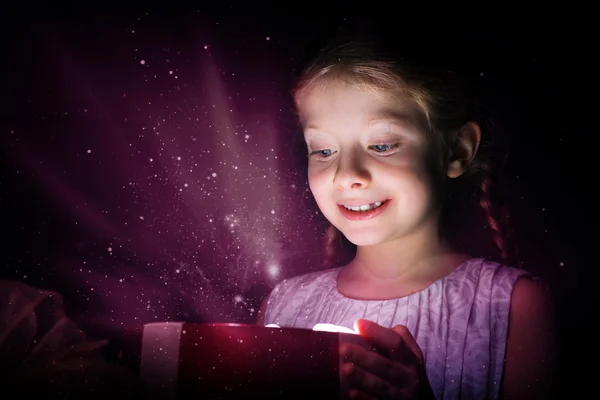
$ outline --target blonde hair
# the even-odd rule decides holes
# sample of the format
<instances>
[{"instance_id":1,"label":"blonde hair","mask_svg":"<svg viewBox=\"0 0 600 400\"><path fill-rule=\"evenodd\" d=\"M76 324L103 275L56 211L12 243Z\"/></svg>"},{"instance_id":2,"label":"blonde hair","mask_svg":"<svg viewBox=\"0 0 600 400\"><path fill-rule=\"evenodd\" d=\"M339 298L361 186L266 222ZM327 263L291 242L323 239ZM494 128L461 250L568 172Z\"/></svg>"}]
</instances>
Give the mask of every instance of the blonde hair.
<instances>
[{"instance_id":1,"label":"blonde hair","mask_svg":"<svg viewBox=\"0 0 600 400\"><path fill-rule=\"evenodd\" d=\"M493 240L504 262L509 263L516 250L507 248L507 211L503 210L504 222L492 200L495 176L492 167L492 159L484 143L464 174L458 179L450 180L446 177L447 161L446 153L451 136L476 117L476 104L469 92L469 88L453 71L412 63L401 57L397 57L381 42L351 40L325 47L303 70L293 91L294 98L297 110L303 97L317 87L322 88L332 82L344 82L375 93L390 94L413 101L425 122L427 139L431 148L429 164L434 173L433 177L441 207L446 205L453 192L467 181L476 183L480 196L479 203L494 234ZM326 266L335 264L340 250L352 252L355 247L331 224L325 236ZM450 214L444 207L443 219Z\"/></svg>"}]
</instances>

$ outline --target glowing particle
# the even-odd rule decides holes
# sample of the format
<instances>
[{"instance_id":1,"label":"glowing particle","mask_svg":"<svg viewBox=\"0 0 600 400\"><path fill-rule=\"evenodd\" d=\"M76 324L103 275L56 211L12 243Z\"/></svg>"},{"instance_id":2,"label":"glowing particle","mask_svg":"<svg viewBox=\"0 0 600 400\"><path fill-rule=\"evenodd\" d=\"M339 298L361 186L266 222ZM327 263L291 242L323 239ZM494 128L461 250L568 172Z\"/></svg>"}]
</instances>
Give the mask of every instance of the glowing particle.
<instances>
[{"instance_id":1,"label":"glowing particle","mask_svg":"<svg viewBox=\"0 0 600 400\"><path fill-rule=\"evenodd\" d=\"M145 219L144 216L139 216L139 217L140 220L144 220Z\"/></svg>"},{"instance_id":2,"label":"glowing particle","mask_svg":"<svg viewBox=\"0 0 600 400\"><path fill-rule=\"evenodd\" d=\"M188 187L188 184L186 183L185 182L184 187Z\"/></svg>"},{"instance_id":3,"label":"glowing particle","mask_svg":"<svg viewBox=\"0 0 600 400\"><path fill-rule=\"evenodd\" d=\"M564 262L560 262L559 264L561 267L564 266Z\"/></svg>"},{"instance_id":4,"label":"glowing particle","mask_svg":"<svg viewBox=\"0 0 600 400\"><path fill-rule=\"evenodd\" d=\"M144 60L140 60L140 64L143 65L147 64L146 63L146 61Z\"/></svg>"},{"instance_id":5,"label":"glowing particle","mask_svg":"<svg viewBox=\"0 0 600 400\"><path fill-rule=\"evenodd\" d=\"M89 155L91 153L91 149L88 149L87 152Z\"/></svg>"},{"instance_id":6,"label":"glowing particle","mask_svg":"<svg viewBox=\"0 0 600 400\"><path fill-rule=\"evenodd\" d=\"M271 214L275 214L275 210L273 208L271 211Z\"/></svg>"},{"instance_id":7,"label":"glowing particle","mask_svg":"<svg viewBox=\"0 0 600 400\"><path fill-rule=\"evenodd\" d=\"M217 175L218 174L213 172L212 175L212 177L216 177Z\"/></svg>"},{"instance_id":8,"label":"glowing particle","mask_svg":"<svg viewBox=\"0 0 600 400\"><path fill-rule=\"evenodd\" d=\"M250 135L246 134L245 137L245 139L249 139L250 137Z\"/></svg>"},{"instance_id":9,"label":"glowing particle","mask_svg":"<svg viewBox=\"0 0 600 400\"><path fill-rule=\"evenodd\" d=\"M205 50L209 48L208 47L206 44L204 47Z\"/></svg>"},{"instance_id":10,"label":"glowing particle","mask_svg":"<svg viewBox=\"0 0 600 400\"><path fill-rule=\"evenodd\" d=\"M107 248L108 252L112 252L113 248L112 250L112 247L109 247Z\"/></svg>"},{"instance_id":11,"label":"glowing particle","mask_svg":"<svg viewBox=\"0 0 600 400\"><path fill-rule=\"evenodd\" d=\"M271 275L271 277L276 277L279 273L279 267L275 264L273 264L269 266L268 271L269 275Z\"/></svg>"},{"instance_id":12,"label":"glowing particle","mask_svg":"<svg viewBox=\"0 0 600 400\"><path fill-rule=\"evenodd\" d=\"M181 157L179 155L177 158L178 161L181 161Z\"/></svg>"},{"instance_id":13,"label":"glowing particle","mask_svg":"<svg viewBox=\"0 0 600 400\"><path fill-rule=\"evenodd\" d=\"M267 35L266 40L269 41L270 39L269 35L268 37Z\"/></svg>"},{"instance_id":14,"label":"glowing particle","mask_svg":"<svg viewBox=\"0 0 600 400\"><path fill-rule=\"evenodd\" d=\"M234 298L235 303L239 303L243 301L243 297L240 295L235 295Z\"/></svg>"},{"instance_id":15,"label":"glowing particle","mask_svg":"<svg viewBox=\"0 0 600 400\"><path fill-rule=\"evenodd\" d=\"M172 75L173 73L172 69L171 71L170 69L169 74Z\"/></svg>"}]
</instances>

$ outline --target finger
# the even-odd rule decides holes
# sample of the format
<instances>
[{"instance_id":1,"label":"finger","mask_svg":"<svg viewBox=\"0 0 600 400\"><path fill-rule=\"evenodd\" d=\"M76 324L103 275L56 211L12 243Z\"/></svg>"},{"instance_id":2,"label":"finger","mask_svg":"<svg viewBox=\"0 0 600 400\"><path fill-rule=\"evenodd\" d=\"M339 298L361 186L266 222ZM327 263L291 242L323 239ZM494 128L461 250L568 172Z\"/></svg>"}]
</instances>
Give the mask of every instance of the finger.
<instances>
[{"instance_id":1,"label":"finger","mask_svg":"<svg viewBox=\"0 0 600 400\"><path fill-rule=\"evenodd\" d=\"M344 361L352 363L396 386L400 386L414 378L415 374L413 369L407 367L400 363L394 362L380 354L355 344L347 343L340 348L340 353Z\"/></svg>"},{"instance_id":2,"label":"finger","mask_svg":"<svg viewBox=\"0 0 600 400\"><path fill-rule=\"evenodd\" d=\"M397 399L400 393L400 389L392 385L381 378L366 371L357 365L351 363L347 363L342 366L342 371L347 378L349 384L352 388L378 399Z\"/></svg>"},{"instance_id":3,"label":"finger","mask_svg":"<svg viewBox=\"0 0 600 400\"><path fill-rule=\"evenodd\" d=\"M384 351L393 361L406 361L405 357L406 357L405 353L409 351L414 354L405 342L402 336L395 331L391 329L383 327L373 322L364 319L360 319L355 322L355 327L361 336L362 336L373 346Z\"/></svg>"},{"instance_id":4,"label":"finger","mask_svg":"<svg viewBox=\"0 0 600 400\"><path fill-rule=\"evenodd\" d=\"M420 348L415 339L406 326L398 325L391 329L398 334L403 340L406 345L418 359L422 364L424 361L423 353Z\"/></svg>"}]
</instances>

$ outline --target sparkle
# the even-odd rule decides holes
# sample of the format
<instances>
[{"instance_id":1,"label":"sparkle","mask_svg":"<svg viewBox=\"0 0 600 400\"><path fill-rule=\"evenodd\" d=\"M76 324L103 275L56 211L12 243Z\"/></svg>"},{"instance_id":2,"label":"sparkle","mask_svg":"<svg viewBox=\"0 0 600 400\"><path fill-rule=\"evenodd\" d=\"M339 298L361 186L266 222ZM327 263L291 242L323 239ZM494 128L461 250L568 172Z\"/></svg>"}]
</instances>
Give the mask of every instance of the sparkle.
<instances>
[{"instance_id":1,"label":"sparkle","mask_svg":"<svg viewBox=\"0 0 600 400\"><path fill-rule=\"evenodd\" d=\"M280 271L279 266L275 264L271 264L268 268L268 272L270 276L274 278L277 277Z\"/></svg>"},{"instance_id":2,"label":"sparkle","mask_svg":"<svg viewBox=\"0 0 600 400\"><path fill-rule=\"evenodd\" d=\"M48 150L20 157L45 187L46 194L64 202L65 224L82 233L69 247L75 257L90 257L88 262L76 259L57 274L47 272L53 279L73 279L72 287L100 319L98 324L112 328L129 322L194 318L204 319L251 320L258 310L253 302L285 272L293 272L295 259L300 259L298 272L314 263L303 256L319 252L303 245L313 246L312 208L294 206L290 184L304 189L304 176L297 174L292 158L277 157L282 130L288 125L280 101L287 99L275 77L255 86L254 65L239 69L244 64L236 49L219 41L219 57L211 57L211 45L199 43L194 48L207 51L196 58L191 46L179 50L176 45L141 46L149 29L134 30L131 24L126 29L116 28L130 40L123 43L122 56L115 59L111 76L95 76L93 68L66 92L57 86L58 93L48 93L51 102L58 98L72 99L55 111L73 132L48 132ZM43 113L35 117L41 129L56 127ZM27 132L9 126L7 138L17 141ZM43 222L29 229L44 235L55 234ZM261 34L265 49L276 45L267 30ZM11 172L21 177L30 172L19 165ZM320 240L314 239L314 246L320 247ZM47 273L40 269L38 279ZM97 310L108 310L106 317ZM88 79L98 85L87 86ZM294 245L302 237L302 246Z\"/></svg>"}]
</instances>

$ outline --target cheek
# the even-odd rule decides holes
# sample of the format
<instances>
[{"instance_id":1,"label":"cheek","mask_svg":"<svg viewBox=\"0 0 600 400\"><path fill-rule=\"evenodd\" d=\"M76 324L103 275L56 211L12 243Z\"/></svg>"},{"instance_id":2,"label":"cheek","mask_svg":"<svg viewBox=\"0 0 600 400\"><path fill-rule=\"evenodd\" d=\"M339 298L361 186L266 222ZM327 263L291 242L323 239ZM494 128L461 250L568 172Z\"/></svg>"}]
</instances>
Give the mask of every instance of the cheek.
<instances>
[{"instance_id":1,"label":"cheek","mask_svg":"<svg viewBox=\"0 0 600 400\"><path fill-rule=\"evenodd\" d=\"M325 195L326 189L326 179L325 174L314 169L309 167L308 174L308 179L309 187L313 195L316 199L319 204L321 199Z\"/></svg>"},{"instance_id":2,"label":"cheek","mask_svg":"<svg viewBox=\"0 0 600 400\"><path fill-rule=\"evenodd\" d=\"M430 177L423 169L408 169L400 172L396 175L396 182L398 189L402 192L401 197L404 197L405 204L411 209L429 208L429 207L433 200L432 182Z\"/></svg>"},{"instance_id":3,"label":"cheek","mask_svg":"<svg viewBox=\"0 0 600 400\"><path fill-rule=\"evenodd\" d=\"M413 199L416 201L421 201L430 194L431 180L425 169L416 162L402 162L402 163L387 167L381 170L379 177L382 182L386 183L386 186L392 190L396 190L402 193L402 197Z\"/></svg>"}]
</instances>

